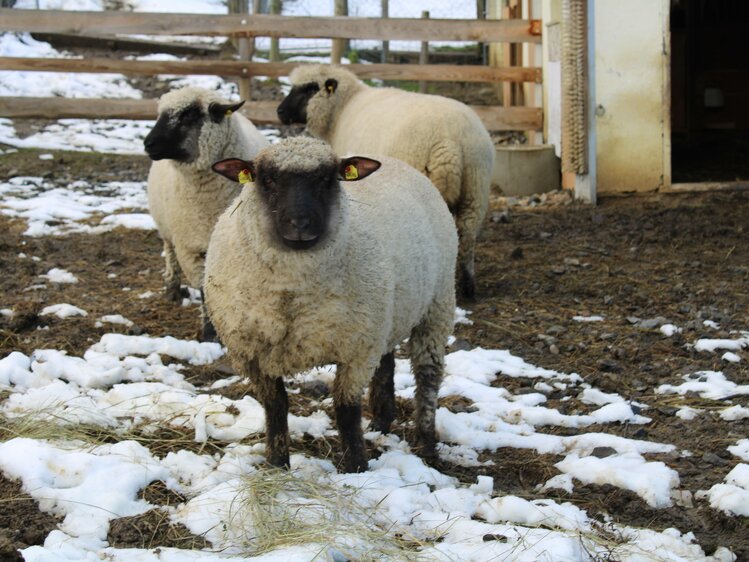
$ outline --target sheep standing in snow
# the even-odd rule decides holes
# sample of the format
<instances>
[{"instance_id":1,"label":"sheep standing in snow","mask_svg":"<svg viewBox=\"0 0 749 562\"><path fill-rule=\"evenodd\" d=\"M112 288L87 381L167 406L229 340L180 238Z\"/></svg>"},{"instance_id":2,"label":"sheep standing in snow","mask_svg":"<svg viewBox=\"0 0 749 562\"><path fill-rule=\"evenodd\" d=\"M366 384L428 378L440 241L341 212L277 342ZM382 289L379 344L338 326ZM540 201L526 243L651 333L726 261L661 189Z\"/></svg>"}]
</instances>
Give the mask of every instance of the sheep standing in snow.
<instances>
[{"instance_id":1,"label":"sheep standing in snow","mask_svg":"<svg viewBox=\"0 0 749 562\"><path fill-rule=\"evenodd\" d=\"M215 163L213 170L249 185L216 224L206 259L205 295L207 307L222 342L227 346L237 371L249 377L266 414L266 456L271 465L289 465L288 402L282 377L332 362L338 366L333 387L336 420L343 449L343 466L348 472L366 470L367 464L361 425L361 395L374 373L369 395L374 429L387 433L396 413L393 389L394 347L405 338L410 336L410 355L417 386L415 398L415 447L422 455L434 455L436 398L442 375L445 341L452 330L457 236L448 208L428 179L403 162L385 156L380 162L363 157L338 158L328 144L314 138L291 138L262 151L253 162L235 159Z\"/></svg>"},{"instance_id":2,"label":"sheep standing in snow","mask_svg":"<svg viewBox=\"0 0 749 562\"><path fill-rule=\"evenodd\" d=\"M217 93L198 88L189 87L165 94L159 101L157 122L144 141L145 150L153 161L148 178L148 192L149 208L163 240L165 260L165 282L167 298L178 302L181 298L181 271L188 285L202 290L204 260L212 230L219 216L241 191L237 185L213 173L210 168L214 162L235 154L254 155L269 143L250 121L237 112L244 102L232 104L225 101ZM202 306L202 338L210 340L216 336Z\"/></svg>"},{"instance_id":3,"label":"sheep standing in snow","mask_svg":"<svg viewBox=\"0 0 749 562\"><path fill-rule=\"evenodd\" d=\"M373 88L359 81L354 74L342 68L325 65L308 65L295 68L290 75L292 90L277 109L280 120L287 124L294 122L306 123L308 132L329 142L337 152L383 154L403 160L430 178L442 195L455 217L460 243L458 253L459 287L462 297L473 299L475 292L474 255L476 239L487 210L495 152L490 136L476 114L463 103L445 97L408 92L393 88Z\"/></svg>"}]
</instances>

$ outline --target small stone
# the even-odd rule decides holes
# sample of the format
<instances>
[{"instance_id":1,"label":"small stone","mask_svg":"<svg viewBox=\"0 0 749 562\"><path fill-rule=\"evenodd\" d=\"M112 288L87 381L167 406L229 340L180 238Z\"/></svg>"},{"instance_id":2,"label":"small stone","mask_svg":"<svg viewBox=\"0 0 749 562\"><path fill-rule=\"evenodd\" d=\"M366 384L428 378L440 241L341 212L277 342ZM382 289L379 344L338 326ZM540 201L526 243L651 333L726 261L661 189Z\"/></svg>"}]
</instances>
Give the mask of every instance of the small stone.
<instances>
[{"instance_id":1,"label":"small stone","mask_svg":"<svg viewBox=\"0 0 749 562\"><path fill-rule=\"evenodd\" d=\"M638 324L640 328L647 329L654 329L664 324L668 323L668 321L665 317L658 316L657 317L648 319L641 320Z\"/></svg>"},{"instance_id":2,"label":"small stone","mask_svg":"<svg viewBox=\"0 0 749 562\"><path fill-rule=\"evenodd\" d=\"M580 261L578 259L574 258L564 258L563 263L568 266L578 266L580 265Z\"/></svg>"},{"instance_id":3,"label":"small stone","mask_svg":"<svg viewBox=\"0 0 749 562\"><path fill-rule=\"evenodd\" d=\"M520 259L524 257L523 249L520 247L515 247L510 254L510 258L515 260Z\"/></svg>"},{"instance_id":4,"label":"small stone","mask_svg":"<svg viewBox=\"0 0 749 562\"><path fill-rule=\"evenodd\" d=\"M565 274L567 270L564 266L558 265L556 265L551 267L551 272L557 275L561 275Z\"/></svg>"},{"instance_id":5,"label":"small stone","mask_svg":"<svg viewBox=\"0 0 749 562\"><path fill-rule=\"evenodd\" d=\"M718 456L717 454L708 452L708 453L703 454L702 459L703 461L716 466L723 466L729 463L728 461Z\"/></svg>"},{"instance_id":6,"label":"small stone","mask_svg":"<svg viewBox=\"0 0 749 562\"><path fill-rule=\"evenodd\" d=\"M592 451L590 455L599 458L605 458L617 454L617 450L611 447L605 446L595 447Z\"/></svg>"},{"instance_id":7,"label":"small stone","mask_svg":"<svg viewBox=\"0 0 749 562\"><path fill-rule=\"evenodd\" d=\"M599 335L599 339L603 341L607 341L615 338L617 336L613 333L610 333L606 332Z\"/></svg>"},{"instance_id":8,"label":"small stone","mask_svg":"<svg viewBox=\"0 0 749 562\"><path fill-rule=\"evenodd\" d=\"M313 380L309 381L303 382L299 384L300 390L306 395L308 395L314 398L321 398L326 397L329 393L329 389L328 385L324 382L319 380Z\"/></svg>"},{"instance_id":9,"label":"small stone","mask_svg":"<svg viewBox=\"0 0 749 562\"><path fill-rule=\"evenodd\" d=\"M560 351L556 344L553 344L549 346L549 352L555 355L559 355Z\"/></svg>"},{"instance_id":10,"label":"small stone","mask_svg":"<svg viewBox=\"0 0 749 562\"><path fill-rule=\"evenodd\" d=\"M459 351L468 351L473 348L470 343L466 340L461 338L457 338L450 347L450 352Z\"/></svg>"},{"instance_id":11,"label":"small stone","mask_svg":"<svg viewBox=\"0 0 749 562\"><path fill-rule=\"evenodd\" d=\"M618 363L612 360L607 359L603 359L598 361L597 365L600 370L606 372L610 372L614 373L621 372L622 368Z\"/></svg>"},{"instance_id":12,"label":"small stone","mask_svg":"<svg viewBox=\"0 0 749 562\"><path fill-rule=\"evenodd\" d=\"M640 323L640 318L639 318L635 316L629 316L625 319L631 324L637 324L639 321Z\"/></svg>"},{"instance_id":13,"label":"small stone","mask_svg":"<svg viewBox=\"0 0 749 562\"><path fill-rule=\"evenodd\" d=\"M603 301L604 305L610 305L613 301L614 300L612 296L608 295L607 295L603 297Z\"/></svg>"},{"instance_id":14,"label":"small stone","mask_svg":"<svg viewBox=\"0 0 749 562\"><path fill-rule=\"evenodd\" d=\"M553 235L552 233L544 231L543 231L539 233L539 237L542 239L548 239L552 237Z\"/></svg>"},{"instance_id":15,"label":"small stone","mask_svg":"<svg viewBox=\"0 0 749 562\"><path fill-rule=\"evenodd\" d=\"M495 541L505 543L509 540L506 536L497 534L485 534L482 539L485 542Z\"/></svg>"},{"instance_id":16,"label":"small stone","mask_svg":"<svg viewBox=\"0 0 749 562\"><path fill-rule=\"evenodd\" d=\"M665 415L671 416L675 415L679 408L663 406L657 408L657 411Z\"/></svg>"},{"instance_id":17,"label":"small stone","mask_svg":"<svg viewBox=\"0 0 749 562\"><path fill-rule=\"evenodd\" d=\"M553 336L548 335L544 334L538 334L537 337L538 340L542 341L548 345L552 345L552 344L556 343L557 339Z\"/></svg>"},{"instance_id":18,"label":"small stone","mask_svg":"<svg viewBox=\"0 0 749 562\"><path fill-rule=\"evenodd\" d=\"M550 327L546 330L547 335L548 334L557 335L557 336L562 334L566 332L566 328L560 325L554 325Z\"/></svg>"}]
</instances>

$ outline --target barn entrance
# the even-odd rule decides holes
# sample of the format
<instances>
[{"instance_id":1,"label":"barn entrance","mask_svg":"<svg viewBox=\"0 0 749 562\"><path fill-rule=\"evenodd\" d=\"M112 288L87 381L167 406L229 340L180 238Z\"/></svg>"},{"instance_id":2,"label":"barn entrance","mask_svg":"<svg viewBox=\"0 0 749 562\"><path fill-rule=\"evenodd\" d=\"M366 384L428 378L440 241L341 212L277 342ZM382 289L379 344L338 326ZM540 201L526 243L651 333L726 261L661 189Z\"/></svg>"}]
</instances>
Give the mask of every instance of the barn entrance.
<instances>
[{"instance_id":1,"label":"barn entrance","mask_svg":"<svg viewBox=\"0 0 749 562\"><path fill-rule=\"evenodd\" d=\"M746 31L749 26L749 3L745 0L671 0L670 20L671 42L671 88L672 182L677 183L713 182L724 183L749 180L749 58L746 45Z\"/></svg>"}]
</instances>

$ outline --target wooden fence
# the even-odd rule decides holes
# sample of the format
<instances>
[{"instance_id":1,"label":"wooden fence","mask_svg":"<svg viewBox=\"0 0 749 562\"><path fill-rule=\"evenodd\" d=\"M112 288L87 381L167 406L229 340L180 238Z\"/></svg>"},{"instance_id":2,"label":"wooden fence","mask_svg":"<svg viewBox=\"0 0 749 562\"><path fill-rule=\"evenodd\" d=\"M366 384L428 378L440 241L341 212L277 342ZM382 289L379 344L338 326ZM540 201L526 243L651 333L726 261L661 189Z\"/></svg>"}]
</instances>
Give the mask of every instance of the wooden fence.
<instances>
[{"instance_id":1,"label":"wooden fence","mask_svg":"<svg viewBox=\"0 0 749 562\"><path fill-rule=\"evenodd\" d=\"M0 31L73 34L87 36L154 35L224 36L241 38L264 37L439 41L468 41L514 43L539 43L538 26L528 20L473 20L393 19L345 17L298 17L263 15L222 15L110 12L80 12L45 10L0 9ZM253 76L279 77L288 75L297 63L261 63L248 60L140 61L103 58L72 59L49 58L0 57L0 70L111 73L130 75L187 74L206 74L234 77L247 84ZM0 117L153 119L156 113L156 100L88 99L0 97ZM373 64L353 64L346 66L361 78L376 78L390 80L411 80L507 83L541 83L541 69L536 67L457 65ZM543 122L543 109L531 107L472 106L489 130L540 130ZM243 110L256 123L278 123L275 111L278 102L247 102Z\"/></svg>"}]
</instances>

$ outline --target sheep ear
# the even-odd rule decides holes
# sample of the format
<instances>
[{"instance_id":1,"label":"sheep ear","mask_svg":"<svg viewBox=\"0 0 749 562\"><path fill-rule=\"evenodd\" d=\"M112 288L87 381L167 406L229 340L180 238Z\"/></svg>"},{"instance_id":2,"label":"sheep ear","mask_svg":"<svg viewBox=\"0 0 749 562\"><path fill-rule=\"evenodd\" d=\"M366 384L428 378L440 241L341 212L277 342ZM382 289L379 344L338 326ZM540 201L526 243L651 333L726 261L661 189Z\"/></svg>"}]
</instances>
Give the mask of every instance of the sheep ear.
<instances>
[{"instance_id":1,"label":"sheep ear","mask_svg":"<svg viewBox=\"0 0 749 562\"><path fill-rule=\"evenodd\" d=\"M325 89L327 93L328 91L328 95L332 95L337 89L338 85L338 81L334 79L330 78L325 81Z\"/></svg>"},{"instance_id":2,"label":"sheep ear","mask_svg":"<svg viewBox=\"0 0 749 562\"><path fill-rule=\"evenodd\" d=\"M355 181L360 180L368 176L380 168L381 164L378 160L363 157L356 156L342 159L339 165L339 179L343 181Z\"/></svg>"},{"instance_id":3,"label":"sheep ear","mask_svg":"<svg viewBox=\"0 0 749 562\"><path fill-rule=\"evenodd\" d=\"M212 121L219 124L225 117L229 116L234 112L239 110L244 105L245 101L242 101L236 104L225 104L213 103L209 105L209 113Z\"/></svg>"},{"instance_id":4,"label":"sheep ear","mask_svg":"<svg viewBox=\"0 0 749 562\"><path fill-rule=\"evenodd\" d=\"M222 175L232 181L244 184L253 182L255 174L253 162L234 158L230 158L215 163L211 166L213 171Z\"/></svg>"}]
</instances>

